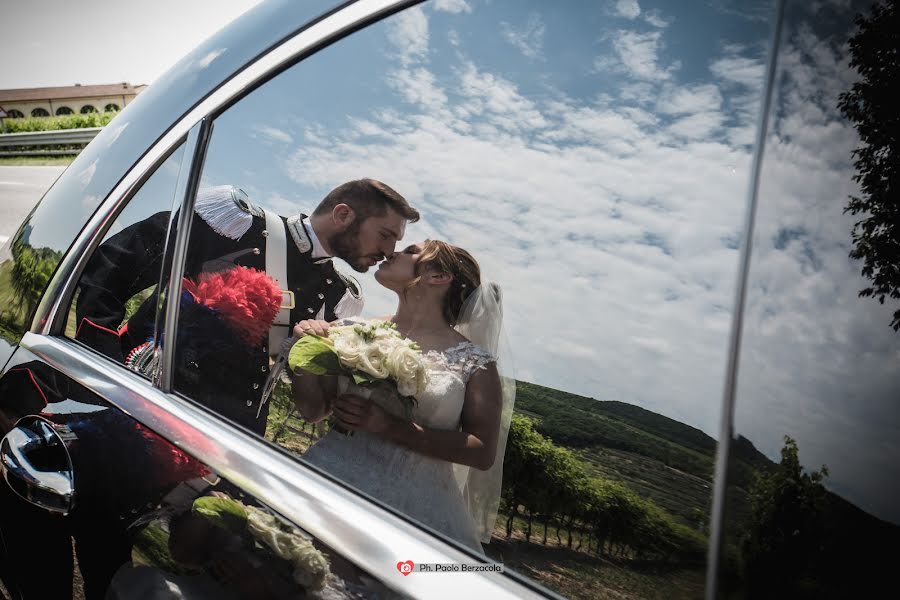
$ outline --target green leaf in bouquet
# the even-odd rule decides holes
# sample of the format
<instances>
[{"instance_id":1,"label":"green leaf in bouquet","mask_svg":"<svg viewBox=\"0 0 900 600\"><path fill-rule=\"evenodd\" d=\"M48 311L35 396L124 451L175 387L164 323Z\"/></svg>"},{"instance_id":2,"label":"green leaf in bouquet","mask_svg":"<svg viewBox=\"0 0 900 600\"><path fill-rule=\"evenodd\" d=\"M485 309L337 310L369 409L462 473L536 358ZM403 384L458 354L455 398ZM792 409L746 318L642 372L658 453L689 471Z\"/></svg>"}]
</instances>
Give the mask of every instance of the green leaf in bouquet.
<instances>
[{"instance_id":1,"label":"green leaf in bouquet","mask_svg":"<svg viewBox=\"0 0 900 600\"><path fill-rule=\"evenodd\" d=\"M379 379L369 374L359 370L352 370L352 377L354 381L357 385L366 385L376 381L380 381Z\"/></svg>"},{"instance_id":2,"label":"green leaf in bouquet","mask_svg":"<svg viewBox=\"0 0 900 600\"><path fill-rule=\"evenodd\" d=\"M209 520L214 524L227 530L239 533L245 530L247 519L247 510L243 504L233 499L210 496L204 496L193 501L192 512Z\"/></svg>"},{"instance_id":3,"label":"green leaf in bouquet","mask_svg":"<svg viewBox=\"0 0 900 600\"><path fill-rule=\"evenodd\" d=\"M307 335L296 342L289 352L288 363L293 370L300 369L316 375L334 375L344 372L336 352L331 344L323 338L313 335Z\"/></svg>"},{"instance_id":4,"label":"green leaf in bouquet","mask_svg":"<svg viewBox=\"0 0 900 600\"><path fill-rule=\"evenodd\" d=\"M145 564L153 564L176 575L196 575L202 571L199 567L175 560L171 555L170 546L170 533L162 527L159 521L153 521L136 534L132 543L132 552L136 563Z\"/></svg>"}]
</instances>

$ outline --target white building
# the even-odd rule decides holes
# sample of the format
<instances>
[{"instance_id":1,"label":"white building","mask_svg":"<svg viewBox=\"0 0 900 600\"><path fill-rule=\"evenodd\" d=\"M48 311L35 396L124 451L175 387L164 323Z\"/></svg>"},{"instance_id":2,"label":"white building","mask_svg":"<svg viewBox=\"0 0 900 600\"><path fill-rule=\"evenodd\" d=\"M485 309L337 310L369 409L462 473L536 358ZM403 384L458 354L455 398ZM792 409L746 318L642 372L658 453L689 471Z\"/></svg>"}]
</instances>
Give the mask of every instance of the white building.
<instances>
[{"instance_id":1,"label":"white building","mask_svg":"<svg viewBox=\"0 0 900 600\"><path fill-rule=\"evenodd\" d=\"M128 104L147 86L143 85L133 86L127 83L100 85L85 85L77 84L73 86L15 89L0 89L0 105L12 118L58 116L83 113L118 111Z\"/></svg>"}]
</instances>

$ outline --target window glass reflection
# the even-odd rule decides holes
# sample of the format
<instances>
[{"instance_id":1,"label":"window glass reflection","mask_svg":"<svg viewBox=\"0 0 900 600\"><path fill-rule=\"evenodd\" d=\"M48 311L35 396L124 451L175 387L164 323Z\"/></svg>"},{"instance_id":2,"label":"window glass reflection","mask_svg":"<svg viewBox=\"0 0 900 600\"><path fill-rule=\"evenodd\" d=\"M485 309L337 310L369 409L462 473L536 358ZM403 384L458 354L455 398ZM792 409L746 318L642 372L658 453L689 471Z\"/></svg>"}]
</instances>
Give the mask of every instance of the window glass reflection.
<instances>
[{"instance_id":1,"label":"window glass reflection","mask_svg":"<svg viewBox=\"0 0 900 600\"><path fill-rule=\"evenodd\" d=\"M184 480L172 487L165 497L133 525L132 558L116 571L107 593L112 598L162 597L163 590L177 590L180 597L195 599L292 598L404 598L370 574L357 567L340 554L236 486L207 470L199 476Z\"/></svg>"},{"instance_id":2,"label":"window glass reflection","mask_svg":"<svg viewBox=\"0 0 900 600\"><path fill-rule=\"evenodd\" d=\"M155 290L160 280L172 205L183 156L183 146L179 146L166 158L121 211L88 262L82 274L69 312L65 334L120 362L134 366L133 358L136 348L153 345L147 340L152 338L156 314ZM149 371L136 368L137 372L149 376Z\"/></svg>"},{"instance_id":3,"label":"window glass reflection","mask_svg":"<svg viewBox=\"0 0 900 600\"><path fill-rule=\"evenodd\" d=\"M335 269L329 253L338 252L363 271L392 252L397 238L401 237L408 221L419 216L395 190L375 180L358 180L338 186L323 199L315 212L284 217L254 204L241 189L231 186L202 186L198 193L181 289L174 376L175 389L256 432L265 433L271 388L285 372L270 366L269 356L277 356L292 334L293 323L312 318L327 322L358 313L362 303L359 282Z\"/></svg>"},{"instance_id":4,"label":"window glass reflection","mask_svg":"<svg viewBox=\"0 0 900 600\"><path fill-rule=\"evenodd\" d=\"M22 227L17 234L0 252L0 293L3 297L3 308L0 312L0 338L11 344L17 344L29 326L35 310L58 264L62 258L62 252L47 246L36 247L31 242L31 232L33 228L29 219Z\"/></svg>"},{"instance_id":5,"label":"window glass reflection","mask_svg":"<svg viewBox=\"0 0 900 600\"><path fill-rule=\"evenodd\" d=\"M788 2L762 170L735 409L736 459L733 463L725 537L724 586L734 597L840 597L869 595L889 582L896 561L900 516L896 500L900 478L900 410L897 403L900 338L894 328L898 306L891 293L897 263L889 231L897 216L888 193L896 162L886 159L885 133L896 129L897 105L883 94L896 82L897 60L881 58L896 55L896 33L900 15L895 3L850 2L815 5ZM885 294L883 304L867 296Z\"/></svg>"},{"instance_id":6,"label":"window glass reflection","mask_svg":"<svg viewBox=\"0 0 900 600\"><path fill-rule=\"evenodd\" d=\"M540 3L434 2L411 8L323 50L257 89L216 119L200 189L228 188L246 194L251 236L228 252L259 247L253 268L270 270L262 256L272 240L261 235L265 209L283 217L291 249L291 216L312 215L322 199L345 182L371 177L387 184L420 212L391 250L421 255L427 240L442 240L469 252L479 264L480 281L495 280L503 290L503 326L511 347L517 391L505 452L499 514L484 552L571 596L588 595L606 585L598 559L615 559L617 572L637 573L649 560L671 565L667 575L640 575L636 588L672 587L690 597L702 593L713 464L740 231L769 31L770 3L678 8L641 2L560 5L550 12ZM304 388L282 376L261 409L256 395L243 397L229 409L254 415L253 429L298 455L309 451L309 463L330 469L314 455L337 443L334 381L317 391ZM367 319L397 315L396 261L360 267L351 253L334 268L357 279L366 304L353 313ZM418 485L397 485L413 477L401 469L380 485L408 495L404 501L380 498L435 531L443 530L414 509ZM263 390L277 361L233 384L234 390ZM536 556L548 557L585 575L577 584L559 577ZM464 400L444 429L455 434L466 433ZM323 298L295 305L314 319L329 302ZM328 234L308 222L329 256L340 256ZM440 427L423 415L425 402L412 417L424 429ZM274 362L277 347L257 340L255 352L264 346ZM437 460L476 468L447 453ZM423 351L450 348L422 340ZM311 290L328 296L308 282L294 299ZM379 497L358 479L350 485ZM371 472L361 457L354 472ZM448 484L441 493L460 493Z\"/></svg>"}]
</instances>

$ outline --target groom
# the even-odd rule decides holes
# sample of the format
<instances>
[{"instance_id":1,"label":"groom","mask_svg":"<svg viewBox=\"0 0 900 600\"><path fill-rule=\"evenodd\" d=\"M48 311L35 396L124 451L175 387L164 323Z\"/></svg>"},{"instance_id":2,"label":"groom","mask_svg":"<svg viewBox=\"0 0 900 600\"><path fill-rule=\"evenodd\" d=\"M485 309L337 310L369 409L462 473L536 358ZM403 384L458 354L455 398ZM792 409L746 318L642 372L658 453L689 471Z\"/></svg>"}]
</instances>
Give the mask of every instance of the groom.
<instances>
[{"instance_id":1,"label":"groom","mask_svg":"<svg viewBox=\"0 0 900 600\"><path fill-rule=\"evenodd\" d=\"M185 294L178 326L173 386L178 391L258 433L264 435L268 410L260 410L272 355L277 355L294 322L314 318L329 320L361 313L363 300L358 282L336 270L331 257L343 258L356 272L364 272L393 253L397 241L403 237L407 222L416 222L420 215L399 193L380 181L363 179L345 183L330 191L311 214L282 217L252 204L244 192L231 186L200 189L197 196L183 277L196 281L201 274L226 271L239 266L267 272L281 290L281 302L268 336L250 345L237 333L254 314L241 316L245 323L230 323L222 311L184 310ZM151 295L120 328L130 298L157 283L164 259L162 251L170 216L164 211L128 227L105 241L91 258L80 281L76 312L79 340L117 360L135 365L135 353L152 348L147 339L153 335L157 306L156 294Z\"/></svg>"}]
</instances>

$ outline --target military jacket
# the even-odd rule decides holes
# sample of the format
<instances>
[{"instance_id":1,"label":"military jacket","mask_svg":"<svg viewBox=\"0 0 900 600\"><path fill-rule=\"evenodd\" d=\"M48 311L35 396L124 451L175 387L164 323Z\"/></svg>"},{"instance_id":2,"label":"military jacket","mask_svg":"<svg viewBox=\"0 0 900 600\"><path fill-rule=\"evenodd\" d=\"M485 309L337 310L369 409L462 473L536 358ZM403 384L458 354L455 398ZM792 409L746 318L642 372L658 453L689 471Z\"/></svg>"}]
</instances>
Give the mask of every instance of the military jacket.
<instances>
[{"instance_id":1,"label":"military jacket","mask_svg":"<svg viewBox=\"0 0 900 600\"><path fill-rule=\"evenodd\" d=\"M125 322L126 305L136 294L159 283L170 214L163 211L130 226L104 241L91 258L80 281L76 309L78 328L76 338L121 362L132 349L152 338L158 297L153 292ZM188 311L179 316L173 384L174 389L260 434L264 432L267 409L259 411L262 392L270 366L269 357L280 350L268 347L268 336L251 346L208 315ZM287 239L287 280L295 304L290 313L290 324L309 318L331 320L360 313L362 301L358 283L337 271L331 259L313 260L311 242L302 222L303 214L288 218L280 217ZM241 212L242 226L229 229L203 211L194 214L184 273L189 278L239 265L265 271L268 230L263 211L244 201L236 201L234 206L223 206L225 213L234 216L235 207Z\"/></svg>"}]
</instances>

